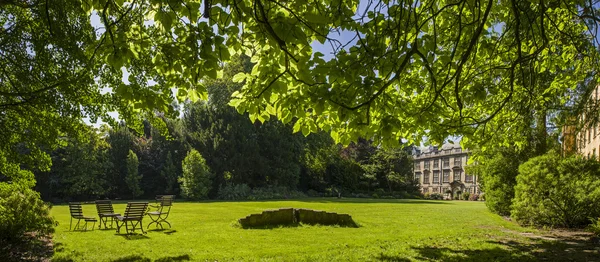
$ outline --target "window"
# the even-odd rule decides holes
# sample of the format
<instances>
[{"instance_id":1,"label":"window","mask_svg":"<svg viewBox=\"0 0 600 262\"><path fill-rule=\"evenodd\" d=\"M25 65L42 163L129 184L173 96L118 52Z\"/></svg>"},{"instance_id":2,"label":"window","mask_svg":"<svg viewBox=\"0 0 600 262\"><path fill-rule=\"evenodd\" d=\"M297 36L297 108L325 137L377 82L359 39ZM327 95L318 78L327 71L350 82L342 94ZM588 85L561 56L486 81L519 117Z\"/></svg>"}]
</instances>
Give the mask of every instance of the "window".
<instances>
[{"instance_id":1,"label":"window","mask_svg":"<svg viewBox=\"0 0 600 262\"><path fill-rule=\"evenodd\" d=\"M461 148L458 148L454 149L454 152L459 153L461 152Z\"/></svg>"},{"instance_id":2,"label":"window","mask_svg":"<svg viewBox=\"0 0 600 262\"><path fill-rule=\"evenodd\" d=\"M448 170L444 170L443 173L443 181L444 183L448 183L449 181L450 171Z\"/></svg>"},{"instance_id":3,"label":"window","mask_svg":"<svg viewBox=\"0 0 600 262\"><path fill-rule=\"evenodd\" d=\"M440 182L439 177L440 179L439 175L439 171L433 171L433 183L438 183Z\"/></svg>"},{"instance_id":4,"label":"window","mask_svg":"<svg viewBox=\"0 0 600 262\"><path fill-rule=\"evenodd\" d=\"M591 143L591 131L590 130L586 131L588 132L588 143Z\"/></svg>"},{"instance_id":5,"label":"window","mask_svg":"<svg viewBox=\"0 0 600 262\"><path fill-rule=\"evenodd\" d=\"M425 160L424 163L424 169L428 170L429 168L430 170L430 162L429 160Z\"/></svg>"},{"instance_id":6,"label":"window","mask_svg":"<svg viewBox=\"0 0 600 262\"><path fill-rule=\"evenodd\" d=\"M448 168L449 166L449 158L444 158L443 161L443 166L444 168Z\"/></svg>"},{"instance_id":7,"label":"window","mask_svg":"<svg viewBox=\"0 0 600 262\"><path fill-rule=\"evenodd\" d=\"M473 176L471 175L465 174L465 182L469 182L469 183L473 182Z\"/></svg>"},{"instance_id":8,"label":"window","mask_svg":"<svg viewBox=\"0 0 600 262\"><path fill-rule=\"evenodd\" d=\"M429 184L429 172L427 171L425 171L423 177L423 184Z\"/></svg>"},{"instance_id":9,"label":"window","mask_svg":"<svg viewBox=\"0 0 600 262\"><path fill-rule=\"evenodd\" d=\"M418 172L416 173L415 174L415 179L419 184L420 182L420 173Z\"/></svg>"},{"instance_id":10,"label":"window","mask_svg":"<svg viewBox=\"0 0 600 262\"><path fill-rule=\"evenodd\" d=\"M438 169L439 167L439 159L434 159L433 162L433 167L434 169Z\"/></svg>"},{"instance_id":11,"label":"window","mask_svg":"<svg viewBox=\"0 0 600 262\"><path fill-rule=\"evenodd\" d=\"M461 181L461 179L462 171L458 170L456 170L453 175L454 181Z\"/></svg>"},{"instance_id":12,"label":"window","mask_svg":"<svg viewBox=\"0 0 600 262\"><path fill-rule=\"evenodd\" d=\"M417 170L421 169L420 168L420 162L419 161L415 161L414 165L414 169Z\"/></svg>"},{"instance_id":13,"label":"window","mask_svg":"<svg viewBox=\"0 0 600 262\"><path fill-rule=\"evenodd\" d=\"M462 163L462 159L459 157L455 157L454 160L454 166L456 166L460 167Z\"/></svg>"}]
</instances>

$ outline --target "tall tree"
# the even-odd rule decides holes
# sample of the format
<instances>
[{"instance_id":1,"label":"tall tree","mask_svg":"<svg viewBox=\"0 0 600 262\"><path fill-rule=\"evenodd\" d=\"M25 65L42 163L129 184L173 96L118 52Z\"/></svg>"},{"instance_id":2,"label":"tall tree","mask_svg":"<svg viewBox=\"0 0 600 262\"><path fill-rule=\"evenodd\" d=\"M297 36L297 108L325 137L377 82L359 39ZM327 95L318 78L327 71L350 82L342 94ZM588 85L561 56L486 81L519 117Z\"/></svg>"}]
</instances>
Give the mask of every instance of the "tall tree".
<instances>
[{"instance_id":1,"label":"tall tree","mask_svg":"<svg viewBox=\"0 0 600 262\"><path fill-rule=\"evenodd\" d=\"M168 194L172 194L176 193L178 175L177 170L172 158L171 152L168 152L167 155L163 169L161 172L161 176L165 179L166 182L164 191Z\"/></svg>"},{"instance_id":2,"label":"tall tree","mask_svg":"<svg viewBox=\"0 0 600 262\"><path fill-rule=\"evenodd\" d=\"M144 193L140 186L140 182L142 175L138 171L139 162L137 157L135 153L130 149L126 160L127 164L127 174L125 178L125 181L129 190L130 194L134 199Z\"/></svg>"},{"instance_id":3,"label":"tall tree","mask_svg":"<svg viewBox=\"0 0 600 262\"><path fill-rule=\"evenodd\" d=\"M187 198L195 200L202 199L206 199L211 188L212 183L212 179L214 175L210 170L201 154L193 149L188 152L188 154L182 163L183 172L182 175L179 179L183 196Z\"/></svg>"},{"instance_id":4,"label":"tall tree","mask_svg":"<svg viewBox=\"0 0 600 262\"><path fill-rule=\"evenodd\" d=\"M108 152L109 158L113 166L112 172L109 172L107 178L111 186L109 190L111 197L117 197L126 195L130 195L125 182L125 178L128 173L127 164L127 159L129 152L134 146L134 136L122 122L120 125L110 130L106 141L110 144L110 148Z\"/></svg>"}]
</instances>

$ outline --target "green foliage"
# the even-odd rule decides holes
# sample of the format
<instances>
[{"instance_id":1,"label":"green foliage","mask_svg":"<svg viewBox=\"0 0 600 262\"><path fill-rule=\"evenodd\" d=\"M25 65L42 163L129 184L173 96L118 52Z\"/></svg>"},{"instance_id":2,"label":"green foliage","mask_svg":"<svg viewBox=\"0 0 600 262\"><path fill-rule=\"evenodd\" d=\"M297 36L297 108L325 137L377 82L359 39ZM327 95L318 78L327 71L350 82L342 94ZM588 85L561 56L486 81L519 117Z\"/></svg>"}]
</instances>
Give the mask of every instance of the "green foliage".
<instances>
[{"instance_id":1,"label":"green foliage","mask_svg":"<svg viewBox=\"0 0 600 262\"><path fill-rule=\"evenodd\" d=\"M589 230L597 236L600 237L600 217L597 218L599 219L590 218L590 222L591 222L589 226Z\"/></svg>"},{"instance_id":2,"label":"green foliage","mask_svg":"<svg viewBox=\"0 0 600 262\"><path fill-rule=\"evenodd\" d=\"M470 200L470 198L471 194L468 192L464 192L461 197L462 197L462 200Z\"/></svg>"},{"instance_id":3,"label":"green foliage","mask_svg":"<svg viewBox=\"0 0 600 262\"><path fill-rule=\"evenodd\" d=\"M491 211L501 215L510 215L512 202L515 195L514 190L518 173L519 165L528 158L525 154L517 152L515 148L501 148L488 152L488 154L479 156L479 162L468 167L468 172L478 177L481 189L486 195L486 204Z\"/></svg>"},{"instance_id":4,"label":"green foliage","mask_svg":"<svg viewBox=\"0 0 600 262\"><path fill-rule=\"evenodd\" d=\"M269 186L267 187L253 188L251 195L247 198L250 200L257 200L278 199L294 199L305 198L306 196L304 193L284 187Z\"/></svg>"},{"instance_id":5,"label":"green foliage","mask_svg":"<svg viewBox=\"0 0 600 262\"><path fill-rule=\"evenodd\" d=\"M197 200L202 199L206 199L212 184L213 173L210 170L201 154L194 149L191 149L182 163L183 175L178 179L181 184L181 191L183 196L189 199Z\"/></svg>"},{"instance_id":6,"label":"green foliage","mask_svg":"<svg viewBox=\"0 0 600 262\"><path fill-rule=\"evenodd\" d=\"M600 163L593 159L585 159L573 156L564 158L552 151L544 155L533 158L519 167L519 173L515 190L515 197L512 207L512 217L521 224L541 226L581 227L587 225L590 217L600 217Z\"/></svg>"},{"instance_id":7,"label":"green foliage","mask_svg":"<svg viewBox=\"0 0 600 262\"><path fill-rule=\"evenodd\" d=\"M144 193L140 187L140 180L142 179L142 175L138 171L139 162L137 156L133 151L129 150L129 152L126 160L127 164L127 174L125 178L125 181L134 199Z\"/></svg>"},{"instance_id":8,"label":"green foliage","mask_svg":"<svg viewBox=\"0 0 600 262\"><path fill-rule=\"evenodd\" d=\"M55 200L70 201L74 199L85 200L94 200L107 194L109 185L107 179L107 174L111 173L113 165L108 156L109 146L100 131L94 128L89 128L79 137L70 137L64 138L65 145L58 148L50 153L52 160L52 169L48 172L40 172L36 173L36 178L39 182L36 188L42 195L43 197Z\"/></svg>"},{"instance_id":9,"label":"green foliage","mask_svg":"<svg viewBox=\"0 0 600 262\"><path fill-rule=\"evenodd\" d=\"M524 148L529 135L524 129L530 127L532 111L546 112L555 100L568 102L570 88L596 77L598 50L595 40L599 9L590 1L568 1L531 3L519 1L420 1L417 6L395 1L375 1L374 10L359 10L359 1L317 1L308 6L303 1L209 1L206 9L196 0L169 1L168 5L152 0L138 0L135 5L124 1L1 1L0 21L5 29L0 36L3 54L1 59L0 107L3 111L0 132L0 151L13 163L25 163L45 171L51 165L48 154L66 133L75 135L83 129L83 117L115 123L109 112L115 111L134 129L141 133L144 118L163 125L154 125L164 130L164 118L155 118L156 113L176 118L178 103L208 99L210 80L225 78L241 87L230 93L231 101L225 101L256 123L277 119L294 125L293 131L306 135L325 129L335 141L346 145L363 137L391 144L403 139L417 145L426 135L431 141L441 142L449 135L463 134L466 147L486 141L488 145L480 150L511 143ZM250 56L254 69L230 74L221 67L242 54ZM298 167L279 171L278 184L295 183ZM332 47L331 54L318 53L316 43ZM332 30L354 35L344 38L328 36ZM121 182L112 194L126 189ZM201 9L211 18L200 18Z\"/></svg>"},{"instance_id":10,"label":"green foliage","mask_svg":"<svg viewBox=\"0 0 600 262\"><path fill-rule=\"evenodd\" d=\"M125 181L128 171L127 159L128 159L129 152L134 146L135 135L130 132L125 123L120 123L119 126L109 130L107 138L107 142L109 143L110 147L108 151L108 157L113 166L112 172L109 172L107 178L109 185L109 193L112 197L129 195L131 194Z\"/></svg>"},{"instance_id":11,"label":"green foliage","mask_svg":"<svg viewBox=\"0 0 600 262\"><path fill-rule=\"evenodd\" d=\"M244 200L248 199L251 195L252 194L252 190L248 185L244 184L239 184L235 185L231 184L228 184L223 187L220 188L218 194L217 198L219 199L228 200Z\"/></svg>"},{"instance_id":12,"label":"green foliage","mask_svg":"<svg viewBox=\"0 0 600 262\"><path fill-rule=\"evenodd\" d=\"M434 200L443 200L443 195L439 193L433 193L429 195L429 199Z\"/></svg>"},{"instance_id":13,"label":"green foliage","mask_svg":"<svg viewBox=\"0 0 600 262\"><path fill-rule=\"evenodd\" d=\"M23 238L25 233L34 232L41 236L46 236L54 232L54 228L57 224L55 220L49 215L51 209L40 199L40 195L29 187L14 183L10 183L0 182L0 245L4 246L8 244L14 243L19 241Z\"/></svg>"},{"instance_id":14,"label":"green foliage","mask_svg":"<svg viewBox=\"0 0 600 262\"><path fill-rule=\"evenodd\" d=\"M173 162L171 152L168 152L167 155L163 169L161 171L161 175L166 181L165 189L165 193L169 194L173 194L176 192L177 180L178 177L177 170Z\"/></svg>"}]
</instances>

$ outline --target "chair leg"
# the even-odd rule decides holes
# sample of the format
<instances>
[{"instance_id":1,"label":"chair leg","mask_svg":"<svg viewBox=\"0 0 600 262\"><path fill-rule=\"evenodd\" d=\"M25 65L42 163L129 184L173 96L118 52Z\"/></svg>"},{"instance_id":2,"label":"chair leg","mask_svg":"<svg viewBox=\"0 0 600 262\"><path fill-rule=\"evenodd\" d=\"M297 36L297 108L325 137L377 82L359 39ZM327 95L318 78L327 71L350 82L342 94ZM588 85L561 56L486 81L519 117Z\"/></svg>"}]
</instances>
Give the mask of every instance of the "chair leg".
<instances>
[{"instance_id":1,"label":"chair leg","mask_svg":"<svg viewBox=\"0 0 600 262\"><path fill-rule=\"evenodd\" d=\"M70 223L69 231L71 231L72 226L72 222L73 218L71 216Z\"/></svg>"},{"instance_id":2,"label":"chair leg","mask_svg":"<svg viewBox=\"0 0 600 262\"><path fill-rule=\"evenodd\" d=\"M141 229L143 234L147 234L146 233L143 228L142 220L139 221L140 226L140 230Z\"/></svg>"},{"instance_id":3,"label":"chair leg","mask_svg":"<svg viewBox=\"0 0 600 262\"><path fill-rule=\"evenodd\" d=\"M123 224L118 222L120 221L116 221L117 231L117 233L120 233L120 229L122 225Z\"/></svg>"}]
</instances>

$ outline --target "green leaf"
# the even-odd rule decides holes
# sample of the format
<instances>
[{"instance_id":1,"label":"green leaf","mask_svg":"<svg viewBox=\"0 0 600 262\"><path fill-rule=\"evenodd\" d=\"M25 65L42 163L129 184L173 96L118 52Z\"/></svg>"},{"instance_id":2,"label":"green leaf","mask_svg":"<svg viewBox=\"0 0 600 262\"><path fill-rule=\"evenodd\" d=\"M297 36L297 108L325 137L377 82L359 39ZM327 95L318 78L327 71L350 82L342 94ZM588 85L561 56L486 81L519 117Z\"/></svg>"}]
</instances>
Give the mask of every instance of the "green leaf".
<instances>
[{"instance_id":1,"label":"green leaf","mask_svg":"<svg viewBox=\"0 0 600 262\"><path fill-rule=\"evenodd\" d=\"M306 13L305 16L306 20L309 22L319 24L328 24L329 21L327 17L321 14L310 13Z\"/></svg>"},{"instance_id":2,"label":"green leaf","mask_svg":"<svg viewBox=\"0 0 600 262\"><path fill-rule=\"evenodd\" d=\"M241 83L246 80L246 76L247 77L245 73L244 72L240 72L233 76L232 81L236 83Z\"/></svg>"},{"instance_id":3,"label":"green leaf","mask_svg":"<svg viewBox=\"0 0 600 262\"><path fill-rule=\"evenodd\" d=\"M295 133L299 132L302 127L301 122L299 119L298 122L297 120L293 127L293 133Z\"/></svg>"},{"instance_id":4,"label":"green leaf","mask_svg":"<svg viewBox=\"0 0 600 262\"><path fill-rule=\"evenodd\" d=\"M188 92L188 99L190 99L190 101L195 102L199 100L200 98L199 94L198 93L195 89L189 89Z\"/></svg>"}]
</instances>

